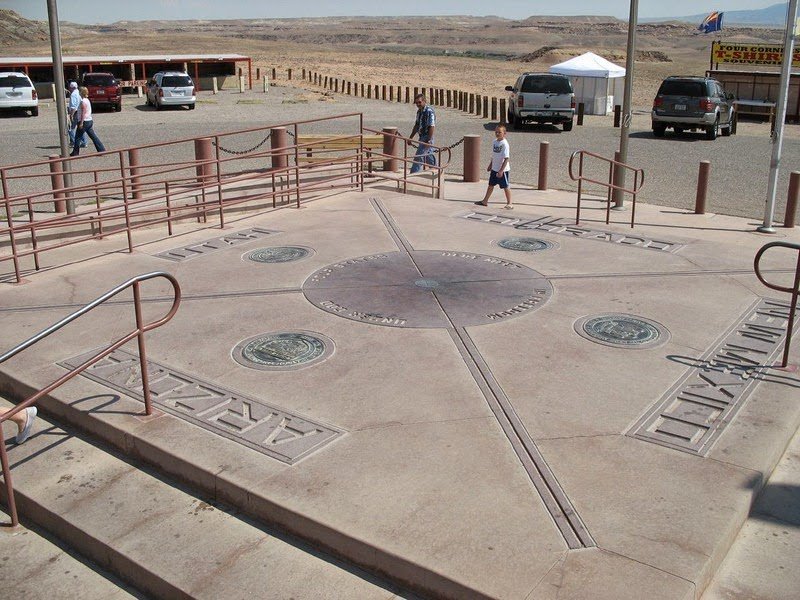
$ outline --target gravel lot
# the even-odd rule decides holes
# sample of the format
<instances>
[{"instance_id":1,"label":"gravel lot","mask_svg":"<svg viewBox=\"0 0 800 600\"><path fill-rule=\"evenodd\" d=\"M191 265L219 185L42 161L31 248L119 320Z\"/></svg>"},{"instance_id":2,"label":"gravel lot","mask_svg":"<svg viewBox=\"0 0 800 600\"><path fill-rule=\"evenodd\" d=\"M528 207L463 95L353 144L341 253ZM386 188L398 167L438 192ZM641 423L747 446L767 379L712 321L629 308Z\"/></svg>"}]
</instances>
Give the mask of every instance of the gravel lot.
<instances>
[{"instance_id":1,"label":"gravel lot","mask_svg":"<svg viewBox=\"0 0 800 600\"><path fill-rule=\"evenodd\" d=\"M315 90L296 87L273 87L268 94L255 91L243 94L227 91L215 95L203 91L193 112L182 108L156 111L134 95L125 96L122 113L95 112L95 130L109 150L119 148L352 112L363 112L366 127L398 126L401 133L408 134L413 124L414 108L410 105L336 95L330 97ZM708 198L709 211L758 219L763 217L771 150L768 123L740 122L738 135L709 142L696 133L657 139L652 136L647 106L635 111L629 149L629 164L645 169L646 181L639 200L679 208L693 208L699 161L711 161L711 179ZM586 117L585 125L567 133L549 125L510 132L512 182L536 185L539 144L546 140L550 145L549 185L556 189L576 189L566 172L570 153L582 149L611 157L619 142L619 129L612 128L613 117ZM44 101L37 119L14 114L0 114L5 129L4 142L0 148L0 165L4 166L39 160L58 152L55 103ZM450 109L437 108L437 143L450 146L467 134L482 134L482 151L488 163L489 142L493 139L494 124ZM788 124L784 144L775 221L782 222L790 171L800 169L800 127ZM450 173L462 173L461 147L454 149ZM264 135L235 139L241 150L256 144ZM313 131L336 131L336 125L314 125ZM167 150L162 150L164 160L174 160Z\"/></svg>"}]
</instances>

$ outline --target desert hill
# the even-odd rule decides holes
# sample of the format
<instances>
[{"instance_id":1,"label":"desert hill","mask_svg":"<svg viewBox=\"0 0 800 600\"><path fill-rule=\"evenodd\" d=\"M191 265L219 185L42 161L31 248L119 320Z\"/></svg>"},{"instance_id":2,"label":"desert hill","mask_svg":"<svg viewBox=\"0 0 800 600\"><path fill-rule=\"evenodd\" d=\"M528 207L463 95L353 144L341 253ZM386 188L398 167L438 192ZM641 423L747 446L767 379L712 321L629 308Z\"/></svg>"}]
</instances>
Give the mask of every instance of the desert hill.
<instances>
[{"instance_id":1,"label":"desert hill","mask_svg":"<svg viewBox=\"0 0 800 600\"><path fill-rule=\"evenodd\" d=\"M421 17L329 17L325 18L152 21L125 21L91 26L62 22L61 29L64 54L198 53L234 52L252 56L255 66L312 70L333 76L377 83L450 87L499 96L521 71L539 70L590 50L624 65L628 23L612 17L556 17L532 16L520 21L493 17L449 16ZM638 28L634 103L648 105L660 80L668 74L702 74L708 67L711 41L716 38L743 43L779 43L783 36L780 30L752 27L727 27L717 36L699 34L694 23L672 21L640 24ZM46 23L26 20L11 11L3 11L0 23L3 55L50 54Z\"/></svg>"}]
</instances>

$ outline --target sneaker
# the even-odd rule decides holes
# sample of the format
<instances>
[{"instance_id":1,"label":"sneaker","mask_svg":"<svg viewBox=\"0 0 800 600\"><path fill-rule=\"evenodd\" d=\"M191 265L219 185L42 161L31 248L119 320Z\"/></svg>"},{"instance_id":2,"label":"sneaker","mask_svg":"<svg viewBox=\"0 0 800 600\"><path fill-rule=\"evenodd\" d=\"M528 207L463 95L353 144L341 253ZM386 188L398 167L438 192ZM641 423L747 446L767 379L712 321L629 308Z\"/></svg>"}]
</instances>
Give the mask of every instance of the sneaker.
<instances>
[{"instance_id":1,"label":"sneaker","mask_svg":"<svg viewBox=\"0 0 800 600\"><path fill-rule=\"evenodd\" d=\"M512 204L507 204L503 207L506 209L510 209L509 210L514 208Z\"/></svg>"},{"instance_id":2,"label":"sneaker","mask_svg":"<svg viewBox=\"0 0 800 600\"><path fill-rule=\"evenodd\" d=\"M482 201L477 201L473 203L476 205L484 206L488 206L488 202L486 203Z\"/></svg>"},{"instance_id":3,"label":"sneaker","mask_svg":"<svg viewBox=\"0 0 800 600\"><path fill-rule=\"evenodd\" d=\"M38 411L36 407L29 407L25 409L26 417L26 422L22 430L16 435L15 440L15 444L21 444L29 438L32 431L34 422Z\"/></svg>"}]
</instances>

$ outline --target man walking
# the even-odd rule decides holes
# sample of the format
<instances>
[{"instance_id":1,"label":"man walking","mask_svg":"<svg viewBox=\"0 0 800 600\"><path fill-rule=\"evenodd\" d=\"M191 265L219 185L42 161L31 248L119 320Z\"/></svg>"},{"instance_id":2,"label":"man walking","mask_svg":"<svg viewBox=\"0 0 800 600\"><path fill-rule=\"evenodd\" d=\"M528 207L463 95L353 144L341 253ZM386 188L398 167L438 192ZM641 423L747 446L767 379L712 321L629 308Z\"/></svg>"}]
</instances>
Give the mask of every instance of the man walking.
<instances>
[{"instance_id":1,"label":"man walking","mask_svg":"<svg viewBox=\"0 0 800 600\"><path fill-rule=\"evenodd\" d=\"M419 144L410 172L411 174L418 173L424 164L436 166L436 158L431 146L434 142L435 120L435 114L432 108L426 102L424 94L417 94L414 99L414 103L418 108L416 116L415 124L409 138L413 138L415 134L419 134ZM412 143L409 139L408 144Z\"/></svg>"},{"instance_id":2,"label":"man walking","mask_svg":"<svg viewBox=\"0 0 800 600\"><path fill-rule=\"evenodd\" d=\"M69 83L70 95L68 109L68 113L70 120L69 132L70 146L74 146L76 142L75 135L78 123L78 109L81 103L81 97L78 88L78 84L73 81ZM83 133L78 141L79 147L86 147L86 135Z\"/></svg>"}]
</instances>

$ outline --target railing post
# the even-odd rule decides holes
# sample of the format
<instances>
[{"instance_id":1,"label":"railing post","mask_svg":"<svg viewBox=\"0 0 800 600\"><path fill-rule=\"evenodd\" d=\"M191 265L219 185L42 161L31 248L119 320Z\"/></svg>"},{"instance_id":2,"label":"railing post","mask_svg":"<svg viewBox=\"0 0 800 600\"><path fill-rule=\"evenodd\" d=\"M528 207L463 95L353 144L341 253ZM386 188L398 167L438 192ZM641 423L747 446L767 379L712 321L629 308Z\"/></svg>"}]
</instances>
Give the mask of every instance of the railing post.
<instances>
[{"instance_id":1,"label":"railing post","mask_svg":"<svg viewBox=\"0 0 800 600\"><path fill-rule=\"evenodd\" d=\"M61 155L49 155L50 162L51 184L53 190L59 189L63 190L64 186L63 163L60 159ZM63 191L54 193L54 208L55 212L60 213L66 212L66 204L65 195Z\"/></svg>"},{"instance_id":2,"label":"railing post","mask_svg":"<svg viewBox=\"0 0 800 600\"><path fill-rule=\"evenodd\" d=\"M464 142L463 163L464 182L476 182L480 181L480 135L464 135Z\"/></svg>"},{"instance_id":3,"label":"railing post","mask_svg":"<svg viewBox=\"0 0 800 600\"><path fill-rule=\"evenodd\" d=\"M398 139L397 137L398 127L385 127L382 129L383 135L383 154L393 158L385 158L383 164L383 171L395 172L398 168L398 161L396 157L398 156Z\"/></svg>"},{"instance_id":4,"label":"railing post","mask_svg":"<svg viewBox=\"0 0 800 600\"><path fill-rule=\"evenodd\" d=\"M707 192L711 163L707 159L700 162L698 177L695 208L695 214L706 214Z\"/></svg>"},{"instance_id":5,"label":"railing post","mask_svg":"<svg viewBox=\"0 0 800 600\"><path fill-rule=\"evenodd\" d=\"M0 441L0 461L2 464L3 477L6 490L6 497L7 505L11 518L11 527L16 527L19 523L14 494L5 442L4 436Z\"/></svg>"},{"instance_id":6,"label":"railing post","mask_svg":"<svg viewBox=\"0 0 800 600\"><path fill-rule=\"evenodd\" d=\"M215 150L215 159L214 164L216 176L218 195L218 207L220 223L220 229L224 229L225 224L224 219L223 191L221 170L222 164L220 158L220 145L219 136L215 136L214 144Z\"/></svg>"},{"instance_id":7,"label":"railing post","mask_svg":"<svg viewBox=\"0 0 800 600\"><path fill-rule=\"evenodd\" d=\"M141 199L142 195L139 183L140 180L139 175L140 156L138 148L132 148L128 150L128 156L129 168L131 183L131 187L133 198L137 200Z\"/></svg>"},{"instance_id":8,"label":"railing post","mask_svg":"<svg viewBox=\"0 0 800 600\"><path fill-rule=\"evenodd\" d=\"M549 147L549 142L545 141L540 142L538 179L538 190L547 190L548 182Z\"/></svg>"},{"instance_id":9,"label":"railing post","mask_svg":"<svg viewBox=\"0 0 800 600\"><path fill-rule=\"evenodd\" d=\"M142 389L145 406L145 414L149 416L152 414L152 407L151 396L149 386L149 375L147 367L147 362L144 335L141 305L140 286L139 281L135 281L133 285L134 305L136 326L138 331L137 338L140 362L142 385Z\"/></svg>"},{"instance_id":10,"label":"railing post","mask_svg":"<svg viewBox=\"0 0 800 600\"><path fill-rule=\"evenodd\" d=\"M196 167L197 182L204 187L211 174L212 146L212 139L209 137L194 139L195 154L195 159L198 163Z\"/></svg>"},{"instance_id":11,"label":"railing post","mask_svg":"<svg viewBox=\"0 0 800 600\"><path fill-rule=\"evenodd\" d=\"M783 225L784 228L791 228L795 227L795 223L798 201L798 196L800 192L800 172L795 171L790 174L789 187L787 197L787 201L785 215Z\"/></svg>"}]
</instances>

